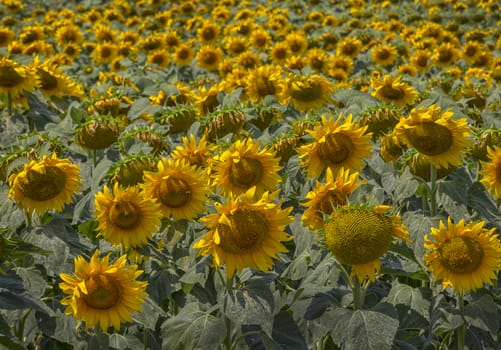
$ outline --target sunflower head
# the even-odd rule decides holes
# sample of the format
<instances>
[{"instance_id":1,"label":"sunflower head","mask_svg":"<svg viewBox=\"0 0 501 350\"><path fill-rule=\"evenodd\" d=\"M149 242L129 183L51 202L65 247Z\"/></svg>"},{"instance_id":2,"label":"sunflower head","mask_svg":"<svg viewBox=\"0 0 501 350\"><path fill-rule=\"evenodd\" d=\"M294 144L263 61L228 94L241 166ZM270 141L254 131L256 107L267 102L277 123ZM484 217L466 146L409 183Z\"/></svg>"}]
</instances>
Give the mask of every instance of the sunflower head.
<instances>
[{"instance_id":1,"label":"sunflower head","mask_svg":"<svg viewBox=\"0 0 501 350\"><path fill-rule=\"evenodd\" d=\"M203 123L204 133L209 141L213 141L217 139L221 138L230 133L236 133L242 128L245 123L246 117L244 112L238 107L226 107L226 108L209 113Z\"/></svg>"},{"instance_id":2,"label":"sunflower head","mask_svg":"<svg viewBox=\"0 0 501 350\"><path fill-rule=\"evenodd\" d=\"M392 103L398 108L402 108L408 105L410 105L416 102L419 96L417 91L412 86L405 82L401 81L401 76L395 77L388 74L383 77L383 79L374 79L370 82L373 88L372 95L378 99L386 103Z\"/></svg>"},{"instance_id":3,"label":"sunflower head","mask_svg":"<svg viewBox=\"0 0 501 350\"><path fill-rule=\"evenodd\" d=\"M392 131L393 129L399 121L401 116L401 112L393 106L389 105L385 105L381 106L377 106L368 110L361 115L358 123L362 126L367 126L367 132L372 133L373 139L379 137Z\"/></svg>"},{"instance_id":4,"label":"sunflower head","mask_svg":"<svg viewBox=\"0 0 501 350\"><path fill-rule=\"evenodd\" d=\"M306 76L294 75L289 75L286 82L286 89L284 90L283 97L284 101L289 101L293 107L301 111L305 111L313 109L318 109L332 102L332 94L334 90L334 84L323 76L317 75Z\"/></svg>"},{"instance_id":5,"label":"sunflower head","mask_svg":"<svg viewBox=\"0 0 501 350\"><path fill-rule=\"evenodd\" d=\"M274 139L271 145L272 150L275 152L276 156L280 158L280 163L286 163L292 156L297 155L297 146L299 146L301 142L301 137L295 133L291 133L283 134Z\"/></svg>"},{"instance_id":6,"label":"sunflower head","mask_svg":"<svg viewBox=\"0 0 501 350\"><path fill-rule=\"evenodd\" d=\"M479 182L483 183L487 190L493 194L497 199L501 198L501 147L496 146L487 148L487 161L480 161L482 169L478 173L483 176Z\"/></svg>"},{"instance_id":7,"label":"sunflower head","mask_svg":"<svg viewBox=\"0 0 501 350\"><path fill-rule=\"evenodd\" d=\"M126 132L121 134L119 140L120 144L120 148L122 152L126 153L126 144L128 139L131 138L136 140L141 141L149 145L152 149L152 154L157 155L162 152L168 151L169 147L167 143L164 142L164 136L162 133L151 128L142 126L131 129Z\"/></svg>"},{"instance_id":8,"label":"sunflower head","mask_svg":"<svg viewBox=\"0 0 501 350\"><path fill-rule=\"evenodd\" d=\"M471 152L472 157L478 160L484 161L488 161L488 148L501 147L501 130L497 129L484 129L479 132L476 136L476 140L475 144L472 149Z\"/></svg>"},{"instance_id":9,"label":"sunflower head","mask_svg":"<svg viewBox=\"0 0 501 350\"><path fill-rule=\"evenodd\" d=\"M124 187L134 186L143 182L144 181L143 177L145 171L152 171L156 169L156 161L152 155L146 155L139 154L135 155L132 155L125 158L114 164L110 170L110 174L109 175L113 183L117 183Z\"/></svg>"},{"instance_id":10,"label":"sunflower head","mask_svg":"<svg viewBox=\"0 0 501 350\"><path fill-rule=\"evenodd\" d=\"M115 142L116 142L120 133L120 128L117 122L113 118L105 116L99 116L91 119L77 128L75 132L76 143L83 148L95 150L100 149L104 149L110 146Z\"/></svg>"},{"instance_id":11,"label":"sunflower head","mask_svg":"<svg viewBox=\"0 0 501 350\"><path fill-rule=\"evenodd\" d=\"M126 265L126 255L122 256L112 263L108 262L111 256L99 257L99 250L96 251L88 262L81 256L75 257L75 275L63 273L60 276L63 281L58 285L66 296L61 302L66 308L65 313L74 317L78 320L84 322L87 329L94 327L98 325L104 330L111 326L118 331L122 323L133 322L131 315L135 311L141 311L146 293L147 282L137 280L143 271L138 269L137 265Z\"/></svg>"},{"instance_id":12,"label":"sunflower head","mask_svg":"<svg viewBox=\"0 0 501 350\"><path fill-rule=\"evenodd\" d=\"M392 216L386 213L389 207L383 206L377 206L373 208L359 207L342 207L333 211L329 220L325 226L325 231L324 236L326 247L342 264L352 265L352 271L351 275L361 281L367 277L371 280L375 280L375 273L379 271L380 265L379 258L384 255L389 248L392 241L393 237L408 239L408 233L398 216Z\"/></svg>"},{"instance_id":13,"label":"sunflower head","mask_svg":"<svg viewBox=\"0 0 501 350\"><path fill-rule=\"evenodd\" d=\"M430 181L431 178L430 173L430 167L433 166L430 161L429 158L417 152L411 152L408 158L405 162L409 167L410 172L414 175L419 177L426 181ZM436 179L440 179L445 177L453 171L457 167L451 166L449 167L436 169Z\"/></svg>"},{"instance_id":14,"label":"sunflower head","mask_svg":"<svg viewBox=\"0 0 501 350\"><path fill-rule=\"evenodd\" d=\"M424 248L429 252L424 255L424 261L436 280L441 280L444 288L451 287L456 293L467 293L480 288L485 284L492 285L497 276L497 272L501 263L501 244L495 228L490 229L484 228L485 222L465 222L464 218L455 225L449 216L447 226L441 220L438 228L433 227L429 235L425 236Z\"/></svg>"}]
</instances>

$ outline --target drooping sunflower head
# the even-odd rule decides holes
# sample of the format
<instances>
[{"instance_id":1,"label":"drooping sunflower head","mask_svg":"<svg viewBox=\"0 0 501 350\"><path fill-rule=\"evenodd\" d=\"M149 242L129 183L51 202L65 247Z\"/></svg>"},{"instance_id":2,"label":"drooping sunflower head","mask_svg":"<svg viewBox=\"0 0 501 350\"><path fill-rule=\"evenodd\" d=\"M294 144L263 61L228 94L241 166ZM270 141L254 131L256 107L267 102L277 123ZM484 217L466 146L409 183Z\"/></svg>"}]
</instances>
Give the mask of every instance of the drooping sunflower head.
<instances>
[{"instance_id":1,"label":"drooping sunflower head","mask_svg":"<svg viewBox=\"0 0 501 350\"><path fill-rule=\"evenodd\" d=\"M354 171L358 171L364 166L363 158L367 157L372 153L371 134L366 132L367 126L359 126L353 123L351 114L345 117L340 114L336 120L331 114L328 118L326 116L322 116L321 120L309 134L315 139L308 144L299 147L300 158L302 158L302 165L307 167L307 173L308 177L320 177L326 168L330 168L335 175L342 167Z\"/></svg>"},{"instance_id":2,"label":"drooping sunflower head","mask_svg":"<svg viewBox=\"0 0 501 350\"><path fill-rule=\"evenodd\" d=\"M420 153L428 157L433 165L437 168L447 168L450 166L458 166L462 164L462 156L474 145L470 139L471 133L471 129L467 122L466 118L456 119L452 119L454 113L449 110L442 112L440 107L434 105L427 107L421 107L412 109L408 118L401 118L400 122L395 128L395 135L410 148L414 148Z\"/></svg>"},{"instance_id":3,"label":"drooping sunflower head","mask_svg":"<svg viewBox=\"0 0 501 350\"><path fill-rule=\"evenodd\" d=\"M350 173L350 171L343 168L340 169L335 177L334 177L330 168L328 168L326 174L325 183L321 183L317 179L315 188L306 194L307 201L301 204L307 208L302 215L302 222L312 230L320 230L324 225L324 215L330 215L337 207L345 205L350 194L358 188L362 183L359 179L359 172Z\"/></svg>"},{"instance_id":4,"label":"drooping sunflower head","mask_svg":"<svg viewBox=\"0 0 501 350\"><path fill-rule=\"evenodd\" d=\"M501 198L501 147L495 146L493 147L489 147L487 153L488 161L480 161L482 169L478 172L482 177L479 182L483 183L487 190L494 195L497 199Z\"/></svg>"},{"instance_id":5,"label":"drooping sunflower head","mask_svg":"<svg viewBox=\"0 0 501 350\"><path fill-rule=\"evenodd\" d=\"M230 133L236 133L245 125L245 114L240 107L226 107L222 109L213 111L207 115L203 122L204 134L210 142L214 141L217 139L221 138Z\"/></svg>"},{"instance_id":6,"label":"drooping sunflower head","mask_svg":"<svg viewBox=\"0 0 501 350\"><path fill-rule=\"evenodd\" d=\"M371 94L378 99L388 104L392 103L398 108L402 108L408 105L415 103L418 98L418 93L412 86L405 82L401 81L401 76L394 77L389 74L384 76L382 80L378 79L374 79L371 83L373 90Z\"/></svg>"},{"instance_id":7,"label":"drooping sunflower head","mask_svg":"<svg viewBox=\"0 0 501 350\"><path fill-rule=\"evenodd\" d=\"M274 139L271 145L272 149L280 160L280 163L286 163L292 156L297 155L297 146L299 146L301 141L301 136L294 132L283 134Z\"/></svg>"},{"instance_id":8,"label":"drooping sunflower head","mask_svg":"<svg viewBox=\"0 0 501 350\"><path fill-rule=\"evenodd\" d=\"M454 225L449 216L447 226L441 220L438 228L432 227L429 235L425 236L424 246L428 253L424 255L424 261L436 280L441 281L444 288L451 287L456 293L466 293L481 288L485 284L492 285L497 276L501 261L501 244L495 228L487 229L484 221L474 222L467 222L463 219Z\"/></svg>"},{"instance_id":9,"label":"drooping sunflower head","mask_svg":"<svg viewBox=\"0 0 501 350\"><path fill-rule=\"evenodd\" d=\"M136 280L144 272L138 269L137 265L126 265L126 255L122 256L112 263L109 262L110 255L99 258L99 250L96 251L88 262L81 256L74 258L75 270L74 276L63 272L60 276L63 281L58 285L66 296L60 303L66 306L65 314L74 316L77 320L85 322L86 329L92 328L98 325L104 330L111 326L118 331L122 323L133 322L131 315L135 311L142 311L142 305L148 294L145 292L148 282Z\"/></svg>"},{"instance_id":10,"label":"drooping sunflower head","mask_svg":"<svg viewBox=\"0 0 501 350\"><path fill-rule=\"evenodd\" d=\"M138 247L146 243L158 229L161 223L162 213L159 204L151 197L147 196L144 192L140 192L138 186L123 188L116 182L111 192L105 185L103 191L96 194L94 199L95 213L98 224L98 228L99 234L112 244L118 245L122 244L125 248L134 247Z\"/></svg>"},{"instance_id":11,"label":"drooping sunflower head","mask_svg":"<svg viewBox=\"0 0 501 350\"><path fill-rule=\"evenodd\" d=\"M267 147L261 148L260 143L254 142L252 138L237 141L219 155L215 157L211 167L212 179L212 184L220 189L226 195L230 194L235 196L247 192L250 188L255 187L256 196L259 196L266 191L274 191L281 181L279 160L271 149Z\"/></svg>"},{"instance_id":12,"label":"drooping sunflower head","mask_svg":"<svg viewBox=\"0 0 501 350\"><path fill-rule=\"evenodd\" d=\"M161 153L169 150L169 146L164 140L164 136L162 132L158 131L151 127L141 126L131 128L125 132L121 133L118 141L119 143L119 148L123 153L127 153L126 144L132 139L143 142L151 147L151 151L153 155L157 155Z\"/></svg>"},{"instance_id":13,"label":"drooping sunflower head","mask_svg":"<svg viewBox=\"0 0 501 350\"><path fill-rule=\"evenodd\" d=\"M501 130L496 128L492 128L488 129L483 129L477 134L475 138L476 140L472 150L471 149L471 154L473 158L481 161L488 161L489 157L488 153L488 149L494 147L501 147Z\"/></svg>"},{"instance_id":14,"label":"drooping sunflower head","mask_svg":"<svg viewBox=\"0 0 501 350\"><path fill-rule=\"evenodd\" d=\"M215 203L217 213L210 214L200 219L208 227L209 232L194 244L192 248L199 249L198 256L212 255L215 266L218 267L224 264L226 268L226 275L228 279L245 268L251 268L266 272L274 266L273 259L278 259L278 254L287 252L287 248L281 243L293 239L290 235L285 232L285 226L291 222L292 218L289 214L293 208L280 209L280 204L272 202L278 193L270 194L266 192L257 200L253 187L250 190L235 197L229 196L227 203Z\"/></svg>"},{"instance_id":15,"label":"drooping sunflower head","mask_svg":"<svg viewBox=\"0 0 501 350\"><path fill-rule=\"evenodd\" d=\"M360 116L359 123L362 126L367 126L367 132L372 133L374 139L386 134L392 131L394 127L398 124L401 116L401 111L394 107L390 105L383 105L381 106L377 106L366 111Z\"/></svg>"},{"instance_id":16,"label":"drooping sunflower head","mask_svg":"<svg viewBox=\"0 0 501 350\"><path fill-rule=\"evenodd\" d=\"M300 111L304 111L321 108L332 102L332 94L334 90L334 84L323 76L315 74L308 76L290 74L286 81L286 87L282 95L282 99L284 103L289 102L295 108Z\"/></svg>"},{"instance_id":17,"label":"drooping sunflower head","mask_svg":"<svg viewBox=\"0 0 501 350\"><path fill-rule=\"evenodd\" d=\"M410 172L414 175L419 177L427 182L431 180L431 176L430 169L432 165L428 157L414 150L404 157L406 158L403 162L403 166L408 165ZM453 171L457 167L453 166L448 166L450 167L445 167L436 169L436 179L440 179L445 177Z\"/></svg>"},{"instance_id":18,"label":"drooping sunflower head","mask_svg":"<svg viewBox=\"0 0 501 350\"><path fill-rule=\"evenodd\" d=\"M75 194L79 192L81 183L80 170L79 166L71 163L69 159L59 159L55 153L50 157L44 155L42 161L33 160L25 164L23 170L17 173L14 173L9 176L9 198L14 200L23 209L30 214L34 212L40 215L51 210L62 211L65 205L73 202L75 198Z\"/></svg>"},{"instance_id":19,"label":"drooping sunflower head","mask_svg":"<svg viewBox=\"0 0 501 350\"><path fill-rule=\"evenodd\" d=\"M399 216L390 215L386 213L390 208L386 206L366 207L348 207L344 206L333 211L329 220L325 226L324 238L326 247L342 264L352 265L351 277L356 278L361 282L367 277L373 282L380 269L381 264L379 258L386 253L395 237L407 240L409 235Z\"/></svg>"},{"instance_id":20,"label":"drooping sunflower head","mask_svg":"<svg viewBox=\"0 0 501 350\"><path fill-rule=\"evenodd\" d=\"M112 183L117 183L123 187L134 186L143 182L144 181L143 176L145 171L154 171L156 168L156 163L155 159L152 155L134 154L136 155L131 155L117 162L111 167L109 175Z\"/></svg>"},{"instance_id":21,"label":"drooping sunflower head","mask_svg":"<svg viewBox=\"0 0 501 350\"><path fill-rule=\"evenodd\" d=\"M380 154L383 160L387 162L393 162L398 160L402 155L407 148L407 146L400 141L393 133L389 133L391 134L384 135L380 137L381 146L380 147Z\"/></svg>"},{"instance_id":22,"label":"drooping sunflower head","mask_svg":"<svg viewBox=\"0 0 501 350\"><path fill-rule=\"evenodd\" d=\"M171 217L175 220L188 219L193 219L205 210L206 196L208 193L208 182L205 174L202 169L199 169L183 160L175 160L164 158L157 162L157 171L146 171L144 174L144 183L140 185L145 195L152 197L160 204L164 217Z\"/></svg>"},{"instance_id":23,"label":"drooping sunflower head","mask_svg":"<svg viewBox=\"0 0 501 350\"><path fill-rule=\"evenodd\" d=\"M110 146L117 141L120 134L120 128L117 122L112 117L104 116L100 116L91 119L79 126L75 131L75 136L76 142L80 147L93 150L100 149L104 149Z\"/></svg>"}]
</instances>

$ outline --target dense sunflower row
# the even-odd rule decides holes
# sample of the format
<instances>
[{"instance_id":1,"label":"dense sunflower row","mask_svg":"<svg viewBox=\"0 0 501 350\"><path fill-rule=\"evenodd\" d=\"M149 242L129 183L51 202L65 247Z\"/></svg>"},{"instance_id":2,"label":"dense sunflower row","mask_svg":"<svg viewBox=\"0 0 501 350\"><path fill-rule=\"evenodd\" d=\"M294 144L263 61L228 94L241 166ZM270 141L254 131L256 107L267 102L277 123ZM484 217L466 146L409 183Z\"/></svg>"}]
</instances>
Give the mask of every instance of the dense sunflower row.
<instances>
[{"instance_id":1,"label":"dense sunflower row","mask_svg":"<svg viewBox=\"0 0 501 350\"><path fill-rule=\"evenodd\" d=\"M353 298L345 307L353 311L370 309L366 297L375 285L386 291L380 300L391 294L391 283L405 282L447 297L464 317L465 301L473 303L478 289L495 296L501 260L501 242L497 234L501 188L501 134L498 128L501 75L501 5L496 1L301 1L110 1L93 7L91 1L45 7L37 2L0 0L0 108L4 122L0 177L6 197L2 224L2 265L6 274L25 266L15 257L14 248L37 231L60 220L80 238L68 245L75 270L54 272L52 296L64 309L65 316L84 323L87 334L140 332L135 316L153 303L167 324L183 313L183 303L173 297L157 298L159 292L150 286L162 271L174 270L177 284L194 277L187 272L209 258L210 266L203 289L211 290L216 275L227 294L245 284L247 272L265 281L268 275L288 296L299 293L301 282L285 280L303 253L298 248L306 235L314 237L308 260L331 256ZM352 339L336 338L336 325L311 340L318 347L353 347ZM446 334L427 335L435 343L465 345L466 322ZM464 197L464 187L477 185L492 209ZM230 349L239 342L228 322L233 319L226 314L224 347ZM419 267L411 273L403 266L390 268L389 260L406 258ZM423 343L422 334L408 331L399 336L403 340ZM403 199L394 187L399 177L407 194ZM500 340L492 331L483 345ZM43 331L33 344L50 339ZM175 291L190 296L192 286ZM427 230L417 223L434 221ZM164 338L163 348L177 347ZM332 288L338 287L335 281L324 282ZM396 328L387 348L397 336ZM302 315L293 315L302 324Z\"/></svg>"}]
</instances>

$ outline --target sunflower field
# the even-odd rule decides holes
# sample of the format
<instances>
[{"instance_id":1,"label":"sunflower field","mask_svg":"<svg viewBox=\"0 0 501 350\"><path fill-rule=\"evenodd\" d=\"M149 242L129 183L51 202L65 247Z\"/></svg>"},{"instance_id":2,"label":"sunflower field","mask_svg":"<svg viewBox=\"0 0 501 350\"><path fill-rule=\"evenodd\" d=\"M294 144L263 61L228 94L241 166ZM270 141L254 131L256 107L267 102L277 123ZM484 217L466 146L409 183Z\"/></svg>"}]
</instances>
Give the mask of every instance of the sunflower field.
<instances>
[{"instance_id":1,"label":"sunflower field","mask_svg":"<svg viewBox=\"0 0 501 350\"><path fill-rule=\"evenodd\" d=\"M80 349L325 350L501 349L501 5L498 0L301 0L138 0L45 0L0 0L0 350Z\"/></svg>"}]
</instances>

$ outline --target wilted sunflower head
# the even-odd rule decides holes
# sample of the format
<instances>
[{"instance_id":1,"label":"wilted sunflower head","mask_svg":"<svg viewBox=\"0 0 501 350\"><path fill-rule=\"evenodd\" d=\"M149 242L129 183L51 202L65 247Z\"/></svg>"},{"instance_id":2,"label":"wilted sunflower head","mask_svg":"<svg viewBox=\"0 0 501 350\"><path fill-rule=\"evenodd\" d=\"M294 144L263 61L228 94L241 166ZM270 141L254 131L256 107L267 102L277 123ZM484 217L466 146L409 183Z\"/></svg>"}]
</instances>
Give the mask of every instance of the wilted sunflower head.
<instances>
[{"instance_id":1,"label":"wilted sunflower head","mask_svg":"<svg viewBox=\"0 0 501 350\"><path fill-rule=\"evenodd\" d=\"M361 126L367 126L367 132L372 133L373 139L384 135L392 132L393 128L397 125L400 120L401 114L400 110L390 105L383 105L371 108L361 114L359 121L358 121Z\"/></svg>"},{"instance_id":2,"label":"wilted sunflower head","mask_svg":"<svg viewBox=\"0 0 501 350\"><path fill-rule=\"evenodd\" d=\"M351 276L363 281L367 277L373 282L381 264L379 258L383 256L389 248L394 237L407 240L409 235L402 223L400 217L387 214L389 207L380 205L375 207L353 207L347 206L339 208L333 211L328 222L325 226L324 237L326 248L343 264L352 265Z\"/></svg>"},{"instance_id":3,"label":"wilted sunflower head","mask_svg":"<svg viewBox=\"0 0 501 350\"><path fill-rule=\"evenodd\" d=\"M413 175L417 176L426 181L431 181L431 172L430 172L432 165L429 158L415 151L413 153L412 150L403 162L404 165L408 165L410 171ZM443 178L452 172L456 167L454 166L448 166L450 167L436 169L436 179L440 179Z\"/></svg>"},{"instance_id":4,"label":"wilted sunflower head","mask_svg":"<svg viewBox=\"0 0 501 350\"><path fill-rule=\"evenodd\" d=\"M209 141L213 141L217 139L221 138L230 133L236 133L244 126L246 118L243 110L239 107L227 107L222 109L216 110L208 114L202 123L204 128L204 133Z\"/></svg>"},{"instance_id":5,"label":"wilted sunflower head","mask_svg":"<svg viewBox=\"0 0 501 350\"><path fill-rule=\"evenodd\" d=\"M430 252L424 255L424 261L436 280L441 280L444 288L451 287L456 293L467 293L480 288L485 284L492 285L497 276L501 261L501 244L495 228L487 229L484 221L474 222L466 222L462 218L457 224L453 224L449 216L446 225L441 220L438 228L432 227L429 235L425 235L424 248Z\"/></svg>"},{"instance_id":6,"label":"wilted sunflower head","mask_svg":"<svg viewBox=\"0 0 501 350\"><path fill-rule=\"evenodd\" d=\"M475 143L471 151L471 154L474 159L482 161L487 161L489 158L488 152L488 148L501 147L501 130L492 128L488 129L483 129L475 135Z\"/></svg>"},{"instance_id":7,"label":"wilted sunflower head","mask_svg":"<svg viewBox=\"0 0 501 350\"><path fill-rule=\"evenodd\" d=\"M109 174L112 183L117 183L124 187L134 186L143 182L144 181L143 176L145 171L152 171L156 169L156 159L151 155L135 154L127 157L113 164Z\"/></svg>"},{"instance_id":8,"label":"wilted sunflower head","mask_svg":"<svg viewBox=\"0 0 501 350\"><path fill-rule=\"evenodd\" d=\"M466 118L456 119L452 119L454 113L449 110L442 112L440 107L431 104L431 106L412 109L408 118L402 118L395 128L395 135L410 148L414 148L420 153L428 157L433 165L438 168L453 166L458 166L462 164L462 156L474 145L470 139L471 129L467 122Z\"/></svg>"},{"instance_id":9,"label":"wilted sunflower head","mask_svg":"<svg viewBox=\"0 0 501 350\"><path fill-rule=\"evenodd\" d=\"M112 117L104 116L100 116L91 119L84 123L75 130L75 136L76 142L80 147L93 150L104 149L110 146L117 141L120 134L120 128L117 122Z\"/></svg>"}]
</instances>

